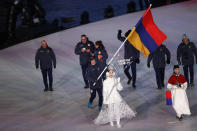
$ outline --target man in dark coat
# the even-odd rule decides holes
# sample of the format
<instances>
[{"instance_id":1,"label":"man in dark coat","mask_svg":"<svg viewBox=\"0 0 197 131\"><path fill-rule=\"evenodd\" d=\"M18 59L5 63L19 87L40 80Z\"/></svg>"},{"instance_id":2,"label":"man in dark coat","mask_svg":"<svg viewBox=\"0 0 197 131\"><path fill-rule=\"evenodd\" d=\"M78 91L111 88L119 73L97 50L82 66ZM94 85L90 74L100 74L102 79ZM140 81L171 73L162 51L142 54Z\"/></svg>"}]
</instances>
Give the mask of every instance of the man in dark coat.
<instances>
[{"instance_id":1,"label":"man in dark coat","mask_svg":"<svg viewBox=\"0 0 197 131\"><path fill-rule=\"evenodd\" d=\"M52 49L48 46L46 41L44 40L40 43L42 43L41 47L37 50L35 58L35 63L36 69L39 69L39 65L42 73L43 79L43 80L45 87L44 91L48 91L48 89L51 91L53 91L53 86L52 88L53 83L53 79L52 70L53 67L56 68L56 58L54 53ZM49 82L49 86L48 88L48 83L47 76L48 75Z\"/></svg>"},{"instance_id":2,"label":"man in dark coat","mask_svg":"<svg viewBox=\"0 0 197 131\"><path fill-rule=\"evenodd\" d=\"M101 110L102 106L103 99L102 90L103 85L102 84L102 79L101 77L98 81L97 79L99 76L102 70L101 70L99 65L96 62L95 58L93 56L91 59L91 65L89 65L86 73L86 77L88 81L90 89L90 94L91 96L89 100L88 107L88 108L92 108L92 105L94 98L95 100L96 94L97 91L99 98L99 102L98 106L99 105L98 109ZM96 83L95 85L93 84Z\"/></svg>"},{"instance_id":3,"label":"man in dark coat","mask_svg":"<svg viewBox=\"0 0 197 131\"><path fill-rule=\"evenodd\" d=\"M130 41L126 41L124 45L124 59L129 60L130 60L130 63L129 64L125 64L124 67L124 72L128 79L128 82L126 83L130 84L131 80L133 80L132 86L134 87L132 88L136 88L136 63L139 64L140 62L139 57L140 59L140 52L134 47L133 47L131 43L128 42ZM121 35L122 31L120 30L119 29L117 37L121 42L125 41L126 37L128 36L131 31L132 30L129 30L125 33L125 37L122 37ZM130 67L132 72L132 78L131 76L129 72L129 71Z\"/></svg>"},{"instance_id":4,"label":"man in dark coat","mask_svg":"<svg viewBox=\"0 0 197 131\"><path fill-rule=\"evenodd\" d=\"M89 41L86 35L82 35L81 38L81 42L78 43L75 48L75 54L78 55L79 55L80 63L82 71L83 78L85 83L85 87L83 88L88 88L88 82L85 76L85 74L89 64L90 64L90 58L94 52L95 48L94 44L92 43L94 42Z\"/></svg>"},{"instance_id":5,"label":"man in dark coat","mask_svg":"<svg viewBox=\"0 0 197 131\"><path fill-rule=\"evenodd\" d=\"M170 64L171 55L169 50L165 47L167 46L162 45L159 47L153 52L148 56L147 65L148 68L150 68L150 63L152 59L153 61L153 66L155 71L157 84L158 88L158 89L162 89L160 88L166 86L164 85L165 69L166 63L169 64ZM167 61L166 59L167 56Z\"/></svg>"},{"instance_id":6,"label":"man in dark coat","mask_svg":"<svg viewBox=\"0 0 197 131\"><path fill-rule=\"evenodd\" d=\"M183 36L182 43L179 44L177 51L177 60L179 65L183 64L184 75L186 79L189 84L188 85L192 87L194 87L194 66L193 68L194 62L194 57L195 55L196 63L197 65L197 52L195 44L189 40L188 36L185 33ZM188 70L190 73L190 81L188 75L188 74Z\"/></svg>"}]
</instances>

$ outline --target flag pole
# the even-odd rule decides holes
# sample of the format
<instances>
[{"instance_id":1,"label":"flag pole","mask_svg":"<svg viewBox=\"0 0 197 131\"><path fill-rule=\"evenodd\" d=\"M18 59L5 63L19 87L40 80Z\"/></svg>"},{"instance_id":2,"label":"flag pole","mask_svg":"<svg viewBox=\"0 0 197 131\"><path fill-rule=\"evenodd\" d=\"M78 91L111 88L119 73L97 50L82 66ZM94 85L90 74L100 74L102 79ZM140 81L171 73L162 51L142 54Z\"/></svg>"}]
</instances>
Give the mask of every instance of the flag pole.
<instances>
[{"instance_id":1,"label":"flag pole","mask_svg":"<svg viewBox=\"0 0 197 131\"><path fill-rule=\"evenodd\" d=\"M98 77L96 82L94 82L93 86L95 86L97 82L101 77L111 63L114 59L120 50L128 39L128 37L132 35L135 30L135 27L134 27L131 32L121 45L115 53L108 63L100 74L99 77Z\"/></svg>"}]
</instances>

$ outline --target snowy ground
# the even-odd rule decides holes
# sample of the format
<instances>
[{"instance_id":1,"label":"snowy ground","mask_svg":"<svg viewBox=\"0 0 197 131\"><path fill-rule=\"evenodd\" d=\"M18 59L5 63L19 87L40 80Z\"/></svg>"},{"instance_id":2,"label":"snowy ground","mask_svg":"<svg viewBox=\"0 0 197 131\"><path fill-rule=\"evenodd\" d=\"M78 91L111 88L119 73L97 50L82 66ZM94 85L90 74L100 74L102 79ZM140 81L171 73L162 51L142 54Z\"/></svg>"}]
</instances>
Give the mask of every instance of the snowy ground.
<instances>
[{"instance_id":1,"label":"snowy ground","mask_svg":"<svg viewBox=\"0 0 197 131\"><path fill-rule=\"evenodd\" d=\"M197 92L196 88L187 91L191 109L192 117L184 117L184 120L180 122L176 120L175 113L172 108L165 105L165 90L159 91L156 88L155 75L152 66L149 70L146 66L147 59L141 56L141 62L137 68L138 72L137 77L137 88L135 91L123 82L124 89L121 93L123 97L132 108L138 112L137 117L132 120L125 120L121 121L123 128L120 129L112 128L108 125L100 126L95 126L91 121L98 115L97 106L97 102L94 103L95 109L88 109L87 104L89 97L89 90L83 89L83 82L78 57L74 53L74 48L76 44L80 39L81 34L87 34L90 40L94 41L102 39L105 44L110 58L117 49L120 44L116 37L118 28L125 31L135 25L143 12L138 12L121 16L70 29L40 38L25 42L9 48L0 51L0 131L25 131L29 130L36 131L84 131L91 130L99 131L103 130L144 131L196 131L197 119ZM182 33L187 33L193 42L197 44L197 18L196 14L197 10L197 1L193 0L188 2L152 9L153 15L158 26L165 32L168 37L164 44L170 49L172 56L172 63L166 67L166 72L165 83L172 72L172 68L176 61L176 49L181 40ZM57 59L57 68L54 72L54 92L42 93L43 86L41 74L39 70L35 70L34 61L35 52L40 45L40 41L44 39L47 40L49 45L54 49ZM195 86L196 84L197 67L195 64Z\"/></svg>"}]
</instances>

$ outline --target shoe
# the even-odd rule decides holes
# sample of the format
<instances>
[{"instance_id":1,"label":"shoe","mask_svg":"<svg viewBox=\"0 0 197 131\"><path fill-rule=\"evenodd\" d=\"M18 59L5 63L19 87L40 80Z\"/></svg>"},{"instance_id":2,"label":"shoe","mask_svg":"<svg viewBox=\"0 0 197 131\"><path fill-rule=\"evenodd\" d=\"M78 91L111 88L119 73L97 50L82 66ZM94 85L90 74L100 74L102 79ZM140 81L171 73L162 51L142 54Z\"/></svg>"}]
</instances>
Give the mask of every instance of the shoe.
<instances>
[{"instance_id":1,"label":"shoe","mask_svg":"<svg viewBox=\"0 0 197 131\"><path fill-rule=\"evenodd\" d=\"M117 128L121 128L122 126L121 127L120 123L117 123Z\"/></svg>"},{"instance_id":2,"label":"shoe","mask_svg":"<svg viewBox=\"0 0 197 131\"><path fill-rule=\"evenodd\" d=\"M164 82L163 84L162 82L161 87L164 88L165 86Z\"/></svg>"},{"instance_id":3,"label":"shoe","mask_svg":"<svg viewBox=\"0 0 197 131\"><path fill-rule=\"evenodd\" d=\"M160 90L162 89L159 85L157 89Z\"/></svg>"},{"instance_id":4,"label":"shoe","mask_svg":"<svg viewBox=\"0 0 197 131\"><path fill-rule=\"evenodd\" d=\"M114 127L114 126L113 122L110 122L110 126L113 127Z\"/></svg>"},{"instance_id":5,"label":"shoe","mask_svg":"<svg viewBox=\"0 0 197 131\"><path fill-rule=\"evenodd\" d=\"M182 121L183 117L181 116L179 119L179 121Z\"/></svg>"},{"instance_id":6,"label":"shoe","mask_svg":"<svg viewBox=\"0 0 197 131\"><path fill-rule=\"evenodd\" d=\"M88 103L88 108L92 108L92 103Z\"/></svg>"},{"instance_id":7,"label":"shoe","mask_svg":"<svg viewBox=\"0 0 197 131\"><path fill-rule=\"evenodd\" d=\"M50 88L49 86L49 91L53 91L52 85Z\"/></svg>"},{"instance_id":8,"label":"shoe","mask_svg":"<svg viewBox=\"0 0 197 131\"><path fill-rule=\"evenodd\" d=\"M136 89L136 85L134 84L132 84L132 86L135 90Z\"/></svg>"},{"instance_id":9,"label":"shoe","mask_svg":"<svg viewBox=\"0 0 197 131\"><path fill-rule=\"evenodd\" d=\"M48 90L48 88L46 88L45 87L44 92L47 92Z\"/></svg>"},{"instance_id":10,"label":"shoe","mask_svg":"<svg viewBox=\"0 0 197 131\"><path fill-rule=\"evenodd\" d=\"M192 81L190 84L190 87L194 88L194 83Z\"/></svg>"},{"instance_id":11,"label":"shoe","mask_svg":"<svg viewBox=\"0 0 197 131\"><path fill-rule=\"evenodd\" d=\"M132 77L128 80L127 84L129 85L132 79Z\"/></svg>"},{"instance_id":12,"label":"shoe","mask_svg":"<svg viewBox=\"0 0 197 131\"><path fill-rule=\"evenodd\" d=\"M102 107L100 106L99 105L98 110L101 111Z\"/></svg>"},{"instance_id":13,"label":"shoe","mask_svg":"<svg viewBox=\"0 0 197 131\"><path fill-rule=\"evenodd\" d=\"M176 116L176 118L180 121L182 121L183 117L182 116L180 117Z\"/></svg>"},{"instance_id":14,"label":"shoe","mask_svg":"<svg viewBox=\"0 0 197 131\"><path fill-rule=\"evenodd\" d=\"M87 85L83 87L86 89L89 88Z\"/></svg>"}]
</instances>

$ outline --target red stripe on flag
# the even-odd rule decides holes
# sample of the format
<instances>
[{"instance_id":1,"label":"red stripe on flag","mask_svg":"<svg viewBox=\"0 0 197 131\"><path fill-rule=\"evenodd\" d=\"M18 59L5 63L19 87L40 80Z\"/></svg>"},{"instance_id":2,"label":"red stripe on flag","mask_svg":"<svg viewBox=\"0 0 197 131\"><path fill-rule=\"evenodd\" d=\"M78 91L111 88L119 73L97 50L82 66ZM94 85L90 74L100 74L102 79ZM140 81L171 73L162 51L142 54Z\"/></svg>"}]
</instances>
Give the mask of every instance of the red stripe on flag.
<instances>
[{"instance_id":1,"label":"red stripe on flag","mask_svg":"<svg viewBox=\"0 0 197 131\"><path fill-rule=\"evenodd\" d=\"M156 25L153 20L152 14L150 8L150 6L145 13L144 13L142 22L146 30L154 40L157 44L159 47L162 43L167 37Z\"/></svg>"}]
</instances>

